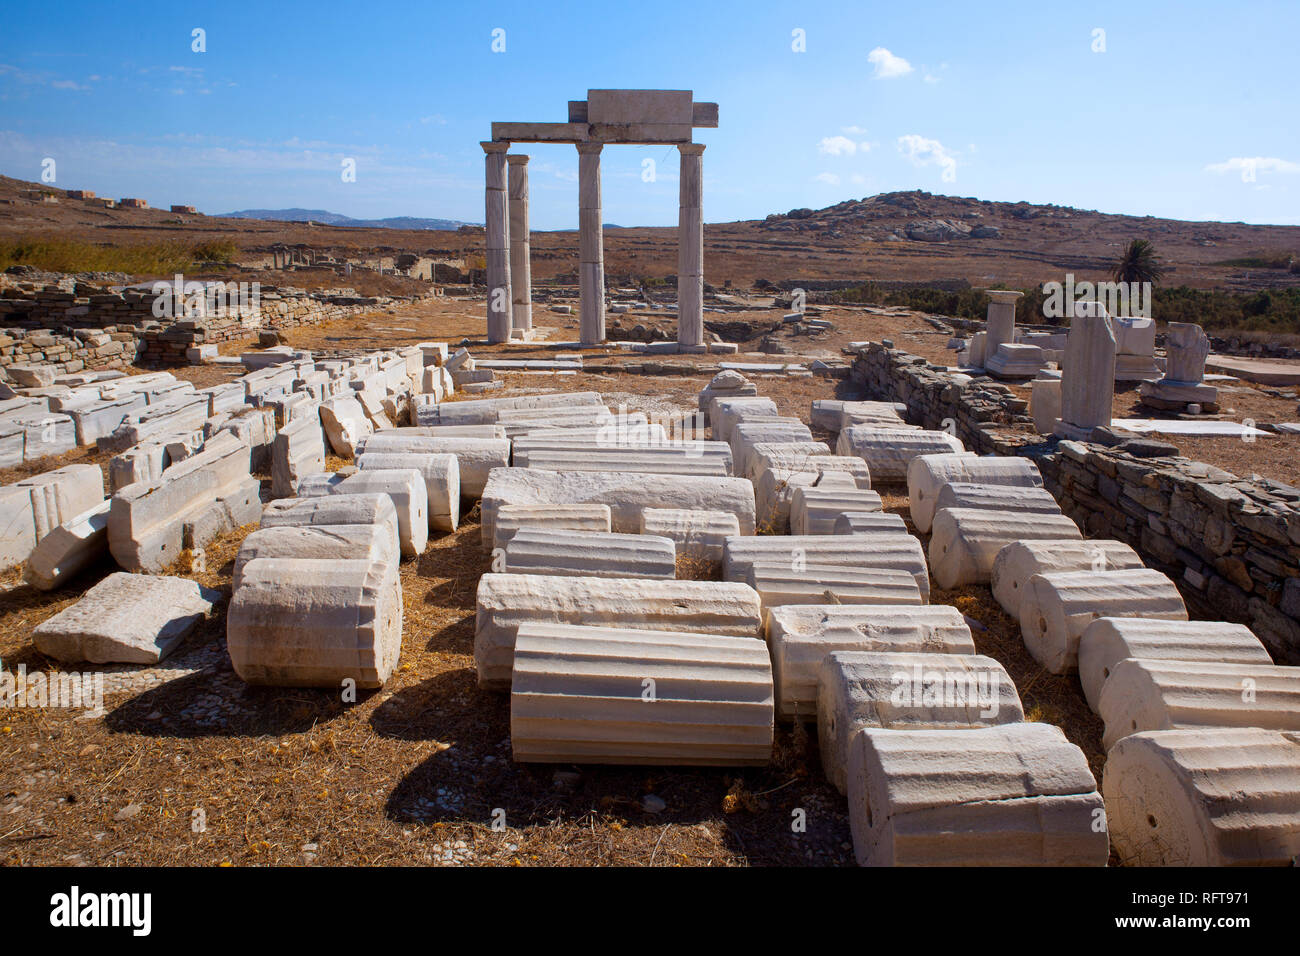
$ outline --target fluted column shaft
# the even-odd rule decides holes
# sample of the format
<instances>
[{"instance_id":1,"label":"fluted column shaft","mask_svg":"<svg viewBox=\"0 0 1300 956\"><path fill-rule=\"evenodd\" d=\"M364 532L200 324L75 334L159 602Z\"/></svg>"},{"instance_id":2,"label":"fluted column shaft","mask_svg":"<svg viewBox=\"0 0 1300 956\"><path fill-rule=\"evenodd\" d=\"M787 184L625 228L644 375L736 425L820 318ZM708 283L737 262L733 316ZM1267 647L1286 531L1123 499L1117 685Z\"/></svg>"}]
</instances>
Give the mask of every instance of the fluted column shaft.
<instances>
[{"instance_id":1,"label":"fluted column shaft","mask_svg":"<svg viewBox=\"0 0 1300 956\"><path fill-rule=\"evenodd\" d=\"M605 319L602 210L601 195L600 160L602 143L579 143L579 238L580 252L579 275L580 297L580 340L582 344L597 344L605 340Z\"/></svg>"},{"instance_id":2,"label":"fluted column shaft","mask_svg":"<svg viewBox=\"0 0 1300 956\"><path fill-rule=\"evenodd\" d=\"M679 251L677 280L678 294L678 342L680 346L698 346L703 344L703 232L702 209L702 154L705 147L701 144L684 144L678 146L680 158L679 199Z\"/></svg>"},{"instance_id":3,"label":"fluted column shaft","mask_svg":"<svg viewBox=\"0 0 1300 956\"><path fill-rule=\"evenodd\" d=\"M508 168L509 268L512 293L511 314L511 335L522 339L532 329L531 304L531 278L529 232L529 206L528 155L511 154L507 156Z\"/></svg>"},{"instance_id":4,"label":"fluted column shaft","mask_svg":"<svg viewBox=\"0 0 1300 956\"><path fill-rule=\"evenodd\" d=\"M511 291L508 202L507 197L507 154L509 142L482 142L485 153L486 196L485 205L485 231L487 290L487 334L489 343L504 343L510 339L512 298Z\"/></svg>"}]
</instances>

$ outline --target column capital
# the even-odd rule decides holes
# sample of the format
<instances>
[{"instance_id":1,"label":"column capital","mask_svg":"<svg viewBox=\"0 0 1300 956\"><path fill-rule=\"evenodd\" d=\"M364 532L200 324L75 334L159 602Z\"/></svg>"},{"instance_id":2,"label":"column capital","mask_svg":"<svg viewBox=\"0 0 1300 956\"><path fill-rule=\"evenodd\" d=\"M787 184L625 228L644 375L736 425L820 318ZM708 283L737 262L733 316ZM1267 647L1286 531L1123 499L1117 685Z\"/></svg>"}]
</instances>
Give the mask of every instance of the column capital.
<instances>
[{"instance_id":1,"label":"column capital","mask_svg":"<svg viewBox=\"0 0 1300 956\"><path fill-rule=\"evenodd\" d=\"M528 162L530 157L526 154L521 154L513 153L507 155L507 162L511 165L526 165Z\"/></svg>"},{"instance_id":2,"label":"column capital","mask_svg":"<svg viewBox=\"0 0 1300 956\"><path fill-rule=\"evenodd\" d=\"M594 142L580 142L575 145L580 154L599 155L603 148L604 143Z\"/></svg>"},{"instance_id":3,"label":"column capital","mask_svg":"<svg viewBox=\"0 0 1300 956\"><path fill-rule=\"evenodd\" d=\"M678 144L677 148L682 155L701 155L705 149L705 144L690 143L688 144Z\"/></svg>"},{"instance_id":4,"label":"column capital","mask_svg":"<svg viewBox=\"0 0 1300 956\"><path fill-rule=\"evenodd\" d=\"M480 143L486 153L503 153L508 152L511 144L507 141L484 141Z\"/></svg>"}]
</instances>

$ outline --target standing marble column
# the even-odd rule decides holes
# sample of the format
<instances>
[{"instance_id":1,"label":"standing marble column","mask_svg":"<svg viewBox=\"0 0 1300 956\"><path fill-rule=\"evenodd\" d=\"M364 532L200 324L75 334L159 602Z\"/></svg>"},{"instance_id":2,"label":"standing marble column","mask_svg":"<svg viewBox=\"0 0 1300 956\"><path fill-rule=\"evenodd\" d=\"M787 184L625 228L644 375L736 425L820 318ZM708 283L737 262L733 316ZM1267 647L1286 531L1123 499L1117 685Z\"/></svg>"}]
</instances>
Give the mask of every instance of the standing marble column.
<instances>
[{"instance_id":1,"label":"standing marble column","mask_svg":"<svg viewBox=\"0 0 1300 956\"><path fill-rule=\"evenodd\" d=\"M1071 323L1064 356L1061 391L1061 417L1055 428L1055 435L1076 440L1088 440L1094 427L1111 425L1114 394L1114 377L1116 358L1116 341L1110 319L1103 309L1094 302L1078 302Z\"/></svg>"},{"instance_id":2,"label":"standing marble column","mask_svg":"<svg viewBox=\"0 0 1300 956\"><path fill-rule=\"evenodd\" d=\"M531 305L531 280L529 234L529 214L528 155L510 154L507 158L508 165L509 265L512 294L511 317L511 337L525 339L530 337L532 328Z\"/></svg>"},{"instance_id":3,"label":"standing marble column","mask_svg":"<svg viewBox=\"0 0 1300 956\"><path fill-rule=\"evenodd\" d=\"M986 359L991 359L1001 345L1015 342L1015 320L1016 302L1023 294L1017 291L985 290L990 300L986 318Z\"/></svg>"},{"instance_id":4,"label":"standing marble column","mask_svg":"<svg viewBox=\"0 0 1300 956\"><path fill-rule=\"evenodd\" d=\"M503 343L509 341L511 325L511 283L509 257L509 224L507 194L507 160L508 142L482 142L485 153L486 186L485 243L486 248L487 304L487 334L489 343Z\"/></svg>"},{"instance_id":5,"label":"standing marble column","mask_svg":"<svg viewBox=\"0 0 1300 956\"><path fill-rule=\"evenodd\" d=\"M579 155L579 233L580 255L579 274L580 296L580 340L582 344L599 344L605 340L605 291L603 257L603 240L600 159L603 143L577 143Z\"/></svg>"},{"instance_id":6,"label":"standing marble column","mask_svg":"<svg viewBox=\"0 0 1300 956\"><path fill-rule=\"evenodd\" d=\"M678 347L698 347L703 345L703 233L702 210L702 154L705 148L703 144L683 144L678 146L680 158L679 197L679 250L677 284L678 294Z\"/></svg>"}]
</instances>

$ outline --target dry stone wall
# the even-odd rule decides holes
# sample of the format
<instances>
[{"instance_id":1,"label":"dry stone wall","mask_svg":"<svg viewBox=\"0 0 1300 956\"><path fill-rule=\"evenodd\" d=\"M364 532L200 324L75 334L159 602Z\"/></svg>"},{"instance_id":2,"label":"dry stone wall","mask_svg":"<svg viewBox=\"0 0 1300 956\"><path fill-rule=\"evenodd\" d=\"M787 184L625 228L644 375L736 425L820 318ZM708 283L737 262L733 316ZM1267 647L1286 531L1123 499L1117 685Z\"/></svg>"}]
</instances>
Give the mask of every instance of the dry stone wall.
<instances>
[{"instance_id":1,"label":"dry stone wall","mask_svg":"<svg viewBox=\"0 0 1300 956\"><path fill-rule=\"evenodd\" d=\"M236 313L233 309L218 317L160 319L154 315L155 295L148 289L127 289L114 293L81 283L22 283L0 287L0 381L7 379L2 370L16 364L45 364L57 366L60 374L112 369L133 363L156 366L188 364L187 352L191 347L253 337L263 329L279 330L323 322L381 307L398 300L385 297L367 297L341 292L314 292L293 288L261 287L257 312Z\"/></svg>"},{"instance_id":2,"label":"dry stone wall","mask_svg":"<svg viewBox=\"0 0 1300 956\"><path fill-rule=\"evenodd\" d=\"M1246 480L1205 463L1172 456L1147 457L1158 445L1142 441L1114 446L1050 439L1035 434L1024 404L1004 386L950 371L906 352L871 343L858 350L851 375L871 399L897 401L907 405L909 421L927 428L948 429L976 454L1025 455L1036 460L1048 489L1089 537L1121 539L1138 551L1148 566L1164 572L1177 583L1191 611L1199 616L1245 623L1258 635L1278 663L1300 664L1300 490L1271 480Z\"/></svg>"}]
</instances>

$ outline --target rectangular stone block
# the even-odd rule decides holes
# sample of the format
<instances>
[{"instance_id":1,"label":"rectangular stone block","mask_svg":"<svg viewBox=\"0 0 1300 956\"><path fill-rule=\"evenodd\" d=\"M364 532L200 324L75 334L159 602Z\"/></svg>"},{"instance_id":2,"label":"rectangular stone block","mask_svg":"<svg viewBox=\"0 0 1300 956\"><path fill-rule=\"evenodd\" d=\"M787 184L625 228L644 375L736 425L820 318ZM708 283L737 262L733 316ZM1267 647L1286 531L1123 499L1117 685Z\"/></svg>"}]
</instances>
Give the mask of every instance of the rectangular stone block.
<instances>
[{"instance_id":1,"label":"rectangular stone block","mask_svg":"<svg viewBox=\"0 0 1300 956\"><path fill-rule=\"evenodd\" d=\"M240 496L250 481L250 448L233 435L222 433L210 440L201 452L168 469L156 480L127 486L114 493L109 518L109 546L115 560L126 570L160 571L177 559L184 546L185 523L216 506L227 496Z\"/></svg>"},{"instance_id":2,"label":"rectangular stone block","mask_svg":"<svg viewBox=\"0 0 1300 956\"><path fill-rule=\"evenodd\" d=\"M79 601L38 625L31 636L40 652L63 662L156 664L168 655L211 613L222 595L184 578L114 572L88 590Z\"/></svg>"},{"instance_id":3,"label":"rectangular stone block","mask_svg":"<svg viewBox=\"0 0 1300 956\"><path fill-rule=\"evenodd\" d=\"M103 475L98 465L71 465L25 479L11 485L0 487L0 571L23 563L42 539L59 526L101 503L104 497Z\"/></svg>"}]
</instances>

